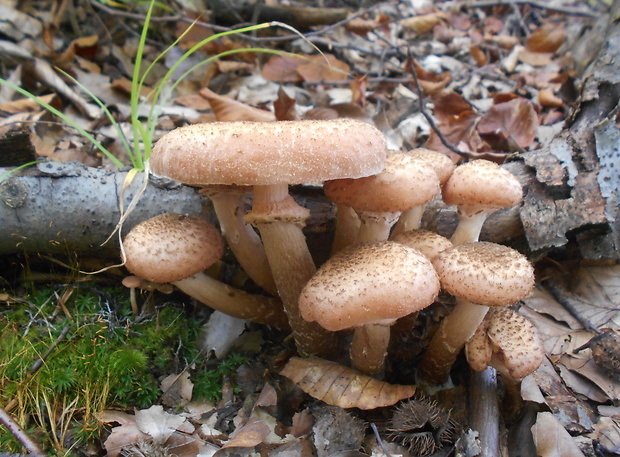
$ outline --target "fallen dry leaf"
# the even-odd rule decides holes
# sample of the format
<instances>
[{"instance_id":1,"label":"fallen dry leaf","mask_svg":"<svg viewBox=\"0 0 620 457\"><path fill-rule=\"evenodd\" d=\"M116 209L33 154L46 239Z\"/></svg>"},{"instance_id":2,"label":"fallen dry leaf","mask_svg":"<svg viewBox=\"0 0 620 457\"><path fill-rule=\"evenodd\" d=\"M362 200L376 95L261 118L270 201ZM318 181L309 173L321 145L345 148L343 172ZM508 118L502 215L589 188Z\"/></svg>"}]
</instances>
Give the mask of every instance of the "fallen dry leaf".
<instances>
[{"instance_id":1,"label":"fallen dry leaf","mask_svg":"<svg viewBox=\"0 0 620 457\"><path fill-rule=\"evenodd\" d=\"M342 81L348 79L350 67L345 63L339 60L331 54L325 54L323 55L311 56L307 57L303 63L297 67L298 74L307 82Z\"/></svg>"},{"instance_id":2,"label":"fallen dry leaf","mask_svg":"<svg viewBox=\"0 0 620 457\"><path fill-rule=\"evenodd\" d=\"M208 100L215 115L218 121L261 121L259 122L275 121L275 116L272 112L259 109L245 104L239 101L223 96L217 94L207 88L202 88L199 93L203 97Z\"/></svg>"},{"instance_id":3,"label":"fallen dry leaf","mask_svg":"<svg viewBox=\"0 0 620 457\"><path fill-rule=\"evenodd\" d=\"M434 26L446 19L445 13L441 12L437 12L433 13L425 14L403 19L399 22L406 28L412 30L417 33L420 34L427 32L433 29Z\"/></svg>"},{"instance_id":4,"label":"fallen dry leaf","mask_svg":"<svg viewBox=\"0 0 620 457\"><path fill-rule=\"evenodd\" d=\"M552 414L548 412L542 412L538 414L536 422L532 428L532 432L538 456L543 457L584 457L584 455L580 450L570 435L562 426Z\"/></svg>"},{"instance_id":5,"label":"fallen dry leaf","mask_svg":"<svg viewBox=\"0 0 620 457\"><path fill-rule=\"evenodd\" d=\"M154 442L159 443L164 443L186 420L184 417L166 412L161 405L154 405L147 409L136 411L135 420L137 425L141 431L151 436Z\"/></svg>"},{"instance_id":6,"label":"fallen dry leaf","mask_svg":"<svg viewBox=\"0 0 620 457\"><path fill-rule=\"evenodd\" d=\"M539 125L538 116L532 104L529 100L519 97L506 102L494 104L491 108L480 120L477 127L478 131L485 141L489 142L494 150L499 151L508 151L513 152L515 148L515 143L520 148L525 148L531 145L534 141L538 132Z\"/></svg>"},{"instance_id":7,"label":"fallen dry leaf","mask_svg":"<svg viewBox=\"0 0 620 457\"><path fill-rule=\"evenodd\" d=\"M533 52L552 53L558 50L563 43L566 37L566 31L563 24L553 23L550 22L542 25L539 27L531 34L526 42L526 50Z\"/></svg>"},{"instance_id":8,"label":"fallen dry leaf","mask_svg":"<svg viewBox=\"0 0 620 457\"><path fill-rule=\"evenodd\" d=\"M383 382L362 374L357 371L330 361L316 358L305 359L292 357L280 374L288 378L300 387L303 391L328 404L345 408L357 408L365 410L393 405L400 400L413 396L416 390L416 386L410 385L394 385Z\"/></svg>"}]
</instances>

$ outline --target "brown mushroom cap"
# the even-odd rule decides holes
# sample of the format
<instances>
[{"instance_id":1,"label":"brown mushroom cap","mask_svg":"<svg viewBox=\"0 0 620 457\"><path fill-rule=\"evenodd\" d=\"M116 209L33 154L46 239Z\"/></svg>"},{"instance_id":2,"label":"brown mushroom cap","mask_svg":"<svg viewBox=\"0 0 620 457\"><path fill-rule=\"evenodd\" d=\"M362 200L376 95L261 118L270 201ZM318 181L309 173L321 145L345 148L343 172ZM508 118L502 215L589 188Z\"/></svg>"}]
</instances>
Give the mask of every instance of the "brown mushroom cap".
<instances>
[{"instance_id":1,"label":"brown mushroom cap","mask_svg":"<svg viewBox=\"0 0 620 457\"><path fill-rule=\"evenodd\" d=\"M224 250L224 242L217 228L203 218L179 214L167 213L152 218L142 222L134 227L125 238L123 244L126 257L126 268L135 275L152 282L163 283L179 281L205 269L221 258Z\"/></svg>"},{"instance_id":2,"label":"brown mushroom cap","mask_svg":"<svg viewBox=\"0 0 620 457\"><path fill-rule=\"evenodd\" d=\"M524 298L534 287L534 270L527 258L518 252L506 246L488 242L474 242L453 247L445 250L432 260L440 279L442 288L451 294L477 304L487 306L506 306Z\"/></svg>"},{"instance_id":3,"label":"brown mushroom cap","mask_svg":"<svg viewBox=\"0 0 620 457\"><path fill-rule=\"evenodd\" d=\"M423 148L416 148L406 153L412 158L422 161L434 169L439 179L441 185L443 185L449 178L455 169L455 164L448 156L439 152Z\"/></svg>"},{"instance_id":4,"label":"brown mushroom cap","mask_svg":"<svg viewBox=\"0 0 620 457\"><path fill-rule=\"evenodd\" d=\"M352 328L369 323L380 323L393 320L409 314L428 306L433 302L439 291L439 281L430 261L414 249L393 242L385 241L355 245L340 251L327 261L308 282L302 291L299 302L301 314L306 320L315 321L328 330L335 331Z\"/></svg>"},{"instance_id":5,"label":"brown mushroom cap","mask_svg":"<svg viewBox=\"0 0 620 457\"><path fill-rule=\"evenodd\" d=\"M334 202L347 205L359 211L382 212L400 212L428 202L439 192L439 184L437 175L431 167L402 153L395 153L386 158L383 171L376 175L355 179L338 179L324 183L324 190L327 197Z\"/></svg>"},{"instance_id":6,"label":"brown mushroom cap","mask_svg":"<svg viewBox=\"0 0 620 457\"><path fill-rule=\"evenodd\" d=\"M432 231L420 229L417 229L397 234L391 240L418 250L426 257L432 260L440 253L453 246L452 242L448 239Z\"/></svg>"},{"instance_id":7,"label":"brown mushroom cap","mask_svg":"<svg viewBox=\"0 0 620 457\"><path fill-rule=\"evenodd\" d=\"M466 344L466 353L469 364L475 371L483 371L490 364L501 370L505 369L512 378L521 379L535 371L541 364L545 355L544 346L539 331L530 320L510 308L492 308L489 312L471 340ZM503 364L503 368L498 367Z\"/></svg>"},{"instance_id":8,"label":"brown mushroom cap","mask_svg":"<svg viewBox=\"0 0 620 457\"><path fill-rule=\"evenodd\" d=\"M520 203L522 199L522 188L518 180L509 172L493 162L479 159L468 162L457 167L442 188L442 197L446 204L460 206L478 206L493 209L497 209L514 206Z\"/></svg>"},{"instance_id":9,"label":"brown mushroom cap","mask_svg":"<svg viewBox=\"0 0 620 457\"><path fill-rule=\"evenodd\" d=\"M162 137L155 145L150 160L151 169L156 174L166 176L193 186L203 186L212 184L261 185L284 184L296 184L348 177L363 177L380 172L385 158L385 137L376 128L364 122L350 119L265 122L220 122L190 125L176 129Z\"/></svg>"}]
</instances>

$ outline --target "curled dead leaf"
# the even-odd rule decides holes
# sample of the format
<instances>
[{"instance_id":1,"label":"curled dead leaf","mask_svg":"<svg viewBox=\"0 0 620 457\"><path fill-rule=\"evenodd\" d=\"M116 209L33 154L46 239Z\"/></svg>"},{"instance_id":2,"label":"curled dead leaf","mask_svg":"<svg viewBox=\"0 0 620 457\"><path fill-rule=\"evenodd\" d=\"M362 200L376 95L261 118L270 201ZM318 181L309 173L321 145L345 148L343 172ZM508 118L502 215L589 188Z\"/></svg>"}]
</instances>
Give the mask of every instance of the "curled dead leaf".
<instances>
[{"instance_id":1,"label":"curled dead leaf","mask_svg":"<svg viewBox=\"0 0 620 457\"><path fill-rule=\"evenodd\" d=\"M280 374L288 378L300 387L306 393L328 404L345 408L357 408L366 410L393 405L400 400L413 396L416 390L416 386L410 385L395 385L380 381L362 374L357 371L330 361L317 358L311 358L305 359L292 357Z\"/></svg>"},{"instance_id":2,"label":"curled dead leaf","mask_svg":"<svg viewBox=\"0 0 620 457\"><path fill-rule=\"evenodd\" d=\"M566 31L563 24L553 23L546 23L535 30L529 37L526 43L526 49L532 52L553 53L562 45L566 37Z\"/></svg>"},{"instance_id":3,"label":"curled dead leaf","mask_svg":"<svg viewBox=\"0 0 620 457\"><path fill-rule=\"evenodd\" d=\"M272 112L259 109L228 97L222 96L215 93L207 88L203 88L198 92L201 96L208 100L215 116L218 121L257 121L266 122L275 120L275 116Z\"/></svg>"}]
</instances>

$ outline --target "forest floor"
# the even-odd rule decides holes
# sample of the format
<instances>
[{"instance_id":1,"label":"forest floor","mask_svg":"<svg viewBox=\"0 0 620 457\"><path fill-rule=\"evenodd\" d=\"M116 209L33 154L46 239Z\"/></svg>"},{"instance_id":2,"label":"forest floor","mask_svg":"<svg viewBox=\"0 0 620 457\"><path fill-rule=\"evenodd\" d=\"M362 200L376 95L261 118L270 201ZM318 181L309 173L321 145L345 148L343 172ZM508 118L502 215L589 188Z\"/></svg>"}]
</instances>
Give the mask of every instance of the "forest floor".
<instances>
[{"instance_id":1,"label":"forest floor","mask_svg":"<svg viewBox=\"0 0 620 457\"><path fill-rule=\"evenodd\" d=\"M478 158L500 163L549 144L579 102L581 84L596 53L586 34L609 15L611 5L602 0L394 2L211 2L211 10L201 1L155 1L147 35L142 33L150 2L87 0L81 2L3 0L0 27L0 139L25 137L27 146L11 155L6 142L0 148L0 187L23 169L6 174L7 169L45 160L80 163L102 169L142 168L152 145L166 132L189 123L249 120L264 121L353 117L373 124L386 135L388 149L407 151L420 146L444 153L456 164ZM393 335L384 381L371 381L346 367L323 360L295 358L295 342L284 332L256 324L236 323L221 336L221 325L208 308L178 291L162 286L131 290L121 285L128 272L113 257L94 252L0 252L0 407L24 429L9 431L4 413L0 419L0 453L91 456L349 456L481 456L477 433L468 426L470 375L464 355L452 367L452 387L429 395L415 388L415 370L435 328L452 304L446 297L408 323L408 331ZM620 380L619 345L620 267L612 260L581 260L568 237L567 244L533 256L538 286L514 309L534 323L542 335L547 355L539 369L519 383L516 394L500 379L500 406L494 418L499 428L499 456L620 456ZM236 287L260 294L229 253L209 273ZM368 384L353 395L354 385L362 379ZM504 238L522 237L522 227ZM40 103L59 111L63 122ZM375 404L382 391L391 399ZM269 28L251 26L276 20ZM244 26L251 27L242 33L227 33Z\"/></svg>"}]
</instances>

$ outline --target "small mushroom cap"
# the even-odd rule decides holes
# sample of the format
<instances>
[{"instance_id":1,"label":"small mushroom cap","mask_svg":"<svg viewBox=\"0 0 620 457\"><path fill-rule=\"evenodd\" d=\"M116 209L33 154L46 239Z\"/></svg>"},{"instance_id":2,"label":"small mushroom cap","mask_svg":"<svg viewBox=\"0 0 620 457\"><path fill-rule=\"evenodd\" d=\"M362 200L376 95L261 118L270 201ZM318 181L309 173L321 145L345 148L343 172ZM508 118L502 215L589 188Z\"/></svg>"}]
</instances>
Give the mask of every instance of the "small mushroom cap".
<instances>
[{"instance_id":1,"label":"small mushroom cap","mask_svg":"<svg viewBox=\"0 0 620 457\"><path fill-rule=\"evenodd\" d=\"M126 257L126 268L134 274L146 280L159 283L175 282L188 277L207 268L222 257L224 249L224 242L217 228L203 218L179 214L167 213L152 218L142 222L134 227L125 238L123 244Z\"/></svg>"},{"instance_id":2,"label":"small mushroom cap","mask_svg":"<svg viewBox=\"0 0 620 457\"><path fill-rule=\"evenodd\" d=\"M469 364L475 371L482 371L490 364L502 372L507 372L514 379L521 379L535 371L542 364L545 354L544 345L539 331L529 319L509 308L492 308L489 312L471 340L466 344L466 353Z\"/></svg>"},{"instance_id":3,"label":"small mushroom cap","mask_svg":"<svg viewBox=\"0 0 620 457\"><path fill-rule=\"evenodd\" d=\"M477 304L487 306L507 306L524 298L533 288L535 283L534 270L527 258L515 250L505 246L488 242L474 242L453 247L445 250L432 260L440 279L442 288L451 294Z\"/></svg>"},{"instance_id":4,"label":"small mushroom cap","mask_svg":"<svg viewBox=\"0 0 620 457\"><path fill-rule=\"evenodd\" d=\"M335 331L352 328L369 323L381 323L389 325L394 320L429 306L437 296L439 289L439 281L432 265L429 260L416 250L394 242L385 241L354 245L338 252L323 265L303 288L299 302L300 312L305 320L315 321L328 330Z\"/></svg>"},{"instance_id":5,"label":"small mushroom cap","mask_svg":"<svg viewBox=\"0 0 620 457\"><path fill-rule=\"evenodd\" d=\"M385 157L385 136L374 127L362 121L350 119L264 122L219 122L190 125L173 130L161 138L155 145L150 160L151 169L156 174L169 177L193 186L204 186L212 184L261 185L284 184L296 184L348 177L359 177L372 175L381 171Z\"/></svg>"},{"instance_id":6,"label":"small mushroom cap","mask_svg":"<svg viewBox=\"0 0 620 457\"><path fill-rule=\"evenodd\" d=\"M416 148L406 153L411 157L417 160L420 160L433 168L439 179L441 186L449 179L456 167L453 161L446 155L439 152L424 148Z\"/></svg>"},{"instance_id":7,"label":"small mushroom cap","mask_svg":"<svg viewBox=\"0 0 620 457\"><path fill-rule=\"evenodd\" d=\"M523 197L522 187L515 176L495 163L487 160L478 159L468 162L457 167L442 188L442 196L445 203L449 205L464 206L474 206L492 209L497 209L514 206L520 203Z\"/></svg>"},{"instance_id":8,"label":"small mushroom cap","mask_svg":"<svg viewBox=\"0 0 620 457\"><path fill-rule=\"evenodd\" d=\"M324 189L326 196L333 202L347 205L357 210L375 212L401 212L426 203L432 199L439 191L439 183L437 175L431 167L402 153L396 153L391 155L386 159L383 171L376 175L355 179L341 179L325 182Z\"/></svg>"},{"instance_id":9,"label":"small mushroom cap","mask_svg":"<svg viewBox=\"0 0 620 457\"><path fill-rule=\"evenodd\" d=\"M435 258L438 254L449 248L453 247L453 243L448 239L432 231L420 229L411 230L397 234L392 239L392 241L397 242L415 249L419 250L423 255L431 260Z\"/></svg>"}]
</instances>

